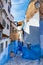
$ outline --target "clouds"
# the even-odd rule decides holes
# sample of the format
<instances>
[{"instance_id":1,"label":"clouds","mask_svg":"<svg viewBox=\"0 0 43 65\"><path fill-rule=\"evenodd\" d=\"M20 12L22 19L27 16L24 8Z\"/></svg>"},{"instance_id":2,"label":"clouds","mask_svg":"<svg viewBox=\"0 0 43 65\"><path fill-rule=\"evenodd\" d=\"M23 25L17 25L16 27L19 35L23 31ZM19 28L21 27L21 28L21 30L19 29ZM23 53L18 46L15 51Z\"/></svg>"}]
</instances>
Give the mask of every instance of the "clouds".
<instances>
[{"instance_id":1,"label":"clouds","mask_svg":"<svg viewBox=\"0 0 43 65\"><path fill-rule=\"evenodd\" d=\"M11 13L13 14L14 18L14 20L18 21L19 20L23 20L24 19L27 8L29 1L30 0L12 0L12 6Z\"/></svg>"},{"instance_id":2,"label":"clouds","mask_svg":"<svg viewBox=\"0 0 43 65\"><path fill-rule=\"evenodd\" d=\"M14 20L17 21L24 20L25 14L24 10L20 11L16 12L18 11L13 11Z\"/></svg>"},{"instance_id":3,"label":"clouds","mask_svg":"<svg viewBox=\"0 0 43 65\"><path fill-rule=\"evenodd\" d=\"M24 3L29 2L29 0L11 0L12 2L12 4Z\"/></svg>"},{"instance_id":4,"label":"clouds","mask_svg":"<svg viewBox=\"0 0 43 65\"><path fill-rule=\"evenodd\" d=\"M17 4L13 5L15 4L13 4L12 8L16 11L26 10L27 6L28 5L24 3L21 3Z\"/></svg>"}]
</instances>

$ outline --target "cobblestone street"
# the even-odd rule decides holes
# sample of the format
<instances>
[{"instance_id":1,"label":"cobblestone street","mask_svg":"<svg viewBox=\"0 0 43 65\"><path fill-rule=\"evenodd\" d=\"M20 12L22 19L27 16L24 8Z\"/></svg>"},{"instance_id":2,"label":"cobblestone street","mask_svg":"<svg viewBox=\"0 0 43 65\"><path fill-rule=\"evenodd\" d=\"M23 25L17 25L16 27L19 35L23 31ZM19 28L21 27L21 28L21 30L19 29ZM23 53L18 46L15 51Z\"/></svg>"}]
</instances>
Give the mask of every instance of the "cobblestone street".
<instances>
[{"instance_id":1,"label":"cobblestone street","mask_svg":"<svg viewBox=\"0 0 43 65\"><path fill-rule=\"evenodd\" d=\"M43 59L39 60L41 61L37 60L33 60L35 61L31 60L27 60L22 58L18 56L17 56L13 58L8 61L5 65L43 65Z\"/></svg>"}]
</instances>

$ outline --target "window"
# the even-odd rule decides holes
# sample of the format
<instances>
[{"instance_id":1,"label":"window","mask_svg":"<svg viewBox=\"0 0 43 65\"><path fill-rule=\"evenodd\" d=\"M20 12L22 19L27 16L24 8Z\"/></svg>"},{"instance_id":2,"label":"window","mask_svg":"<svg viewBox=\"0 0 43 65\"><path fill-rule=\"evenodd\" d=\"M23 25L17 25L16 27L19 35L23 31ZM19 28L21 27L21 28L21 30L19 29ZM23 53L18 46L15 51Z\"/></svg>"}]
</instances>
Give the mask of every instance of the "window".
<instances>
[{"instance_id":1,"label":"window","mask_svg":"<svg viewBox=\"0 0 43 65\"><path fill-rule=\"evenodd\" d=\"M1 43L0 46L0 55L3 51L3 43Z\"/></svg>"},{"instance_id":2,"label":"window","mask_svg":"<svg viewBox=\"0 0 43 65\"><path fill-rule=\"evenodd\" d=\"M0 10L3 6L3 5L0 1Z\"/></svg>"},{"instance_id":3,"label":"window","mask_svg":"<svg viewBox=\"0 0 43 65\"><path fill-rule=\"evenodd\" d=\"M7 47L8 42L6 40L6 49Z\"/></svg>"},{"instance_id":4,"label":"window","mask_svg":"<svg viewBox=\"0 0 43 65\"><path fill-rule=\"evenodd\" d=\"M2 39L2 30L0 30L0 39Z\"/></svg>"},{"instance_id":5,"label":"window","mask_svg":"<svg viewBox=\"0 0 43 65\"><path fill-rule=\"evenodd\" d=\"M14 27L12 27L12 32L14 32Z\"/></svg>"},{"instance_id":6,"label":"window","mask_svg":"<svg viewBox=\"0 0 43 65\"><path fill-rule=\"evenodd\" d=\"M7 2L7 0L6 0L6 4Z\"/></svg>"},{"instance_id":7,"label":"window","mask_svg":"<svg viewBox=\"0 0 43 65\"><path fill-rule=\"evenodd\" d=\"M0 1L0 8L0 10L2 6L1 5L2 5Z\"/></svg>"},{"instance_id":8,"label":"window","mask_svg":"<svg viewBox=\"0 0 43 65\"><path fill-rule=\"evenodd\" d=\"M9 25L7 23L7 29L9 29Z\"/></svg>"},{"instance_id":9,"label":"window","mask_svg":"<svg viewBox=\"0 0 43 65\"><path fill-rule=\"evenodd\" d=\"M8 11L10 14L10 6L8 6Z\"/></svg>"},{"instance_id":10,"label":"window","mask_svg":"<svg viewBox=\"0 0 43 65\"><path fill-rule=\"evenodd\" d=\"M6 26L6 22L3 18L3 23L1 24L5 27Z\"/></svg>"}]
</instances>

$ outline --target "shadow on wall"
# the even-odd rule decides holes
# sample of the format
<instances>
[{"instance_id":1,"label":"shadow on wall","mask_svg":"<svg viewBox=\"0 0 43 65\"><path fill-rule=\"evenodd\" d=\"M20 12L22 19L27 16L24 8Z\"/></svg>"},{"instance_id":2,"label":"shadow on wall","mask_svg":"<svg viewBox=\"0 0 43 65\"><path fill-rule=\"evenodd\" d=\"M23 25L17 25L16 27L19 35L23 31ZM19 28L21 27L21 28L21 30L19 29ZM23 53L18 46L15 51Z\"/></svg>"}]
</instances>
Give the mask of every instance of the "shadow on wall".
<instances>
[{"instance_id":1,"label":"shadow on wall","mask_svg":"<svg viewBox=\"0 0 43 65\"><path fill-rule=\"evenodd\" d=\"M39 27L33 26L28 27L30 28L30 34L29 34L24 31L24 40L25 42L29 42L33 45L38 44L40 42L40 38L39 35L40 37L39 33L40 35L39 31Z\"/></svg>"},{"instance_id":2,"label":"shadow on wall","mask_svg":"<svg viewBox=\"0 0 43 65\"><path fill-rule=\"evenodd\" d=\"M40 20L40 35L43 35L43 20Z\"/></svg>"}]
</instances>

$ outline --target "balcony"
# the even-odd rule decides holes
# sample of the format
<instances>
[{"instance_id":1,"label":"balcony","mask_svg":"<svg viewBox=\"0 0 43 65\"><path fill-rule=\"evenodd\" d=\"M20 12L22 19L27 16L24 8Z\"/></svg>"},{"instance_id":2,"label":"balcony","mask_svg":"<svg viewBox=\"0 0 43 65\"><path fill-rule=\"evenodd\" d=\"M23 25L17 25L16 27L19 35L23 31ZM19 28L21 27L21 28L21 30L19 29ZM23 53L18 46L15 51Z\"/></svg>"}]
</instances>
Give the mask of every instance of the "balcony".
<instances>
[{"instance_id":1,"label":"balcony","mask_svg":"<svg viewBox=\"0 0 43 65\"><path fill-rule=\"evenodd\" d=\"M29 19L31 19L34 15L34 14L38 12L38 8L36 8L34 4L35 4L35 1L33 1L33 3L32 1L28 7L28 9L26 13L26 20L28 23Z\"/></svg>"},{"instance_id":2,"label":"balcony","mask_svg":"<svg viewBox=\"0 0 43 65\"><path fill-rule=\"evenodd\" d=\"M10 39L8 38L4 38L0 40L0 60L3 60L3 57L7 55L8 53L8 46L10 43ZM1 65L1 64L0 63L0 65Z\"/></svg>"},{"instance_id":3,"label":"balcony","mask_svg":"<svg viewBox=\"0 0 43 65\"><path fill-rule=\"evenodd\" d=\"M12 15L8 13L6 14L8 14L7 18L11 21L13 22L14 21L14 17L12 17Z\"/></svg>"}]
</instances>

